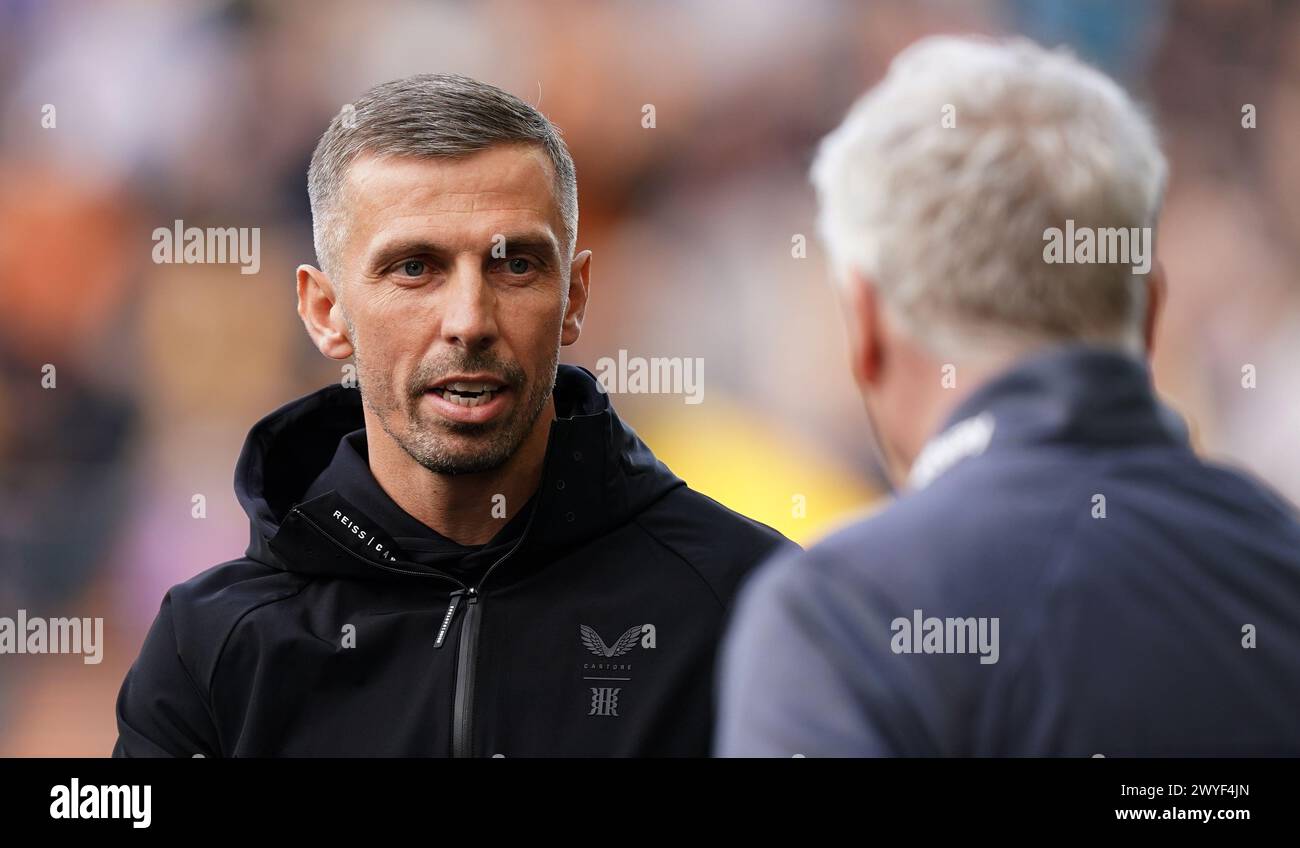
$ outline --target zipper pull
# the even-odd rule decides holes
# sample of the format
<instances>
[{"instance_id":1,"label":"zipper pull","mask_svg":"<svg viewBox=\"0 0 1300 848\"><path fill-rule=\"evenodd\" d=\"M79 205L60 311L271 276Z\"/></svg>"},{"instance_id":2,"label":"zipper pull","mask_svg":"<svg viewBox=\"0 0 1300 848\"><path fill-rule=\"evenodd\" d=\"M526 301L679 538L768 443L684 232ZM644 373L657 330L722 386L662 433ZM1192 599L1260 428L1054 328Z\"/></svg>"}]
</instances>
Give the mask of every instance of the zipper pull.
<instances>
[{"instance_id":1,"label":"zipper pull","mask_svg":"<svg viewBox=\"0 0 1300 848\"><path fill-rule=\"evenodd\" d=\"M435 642L435 648L441 648L462 596L466 594L466 590L462 589L451 592L449 603Z\"/></svg>"}]
</instances>

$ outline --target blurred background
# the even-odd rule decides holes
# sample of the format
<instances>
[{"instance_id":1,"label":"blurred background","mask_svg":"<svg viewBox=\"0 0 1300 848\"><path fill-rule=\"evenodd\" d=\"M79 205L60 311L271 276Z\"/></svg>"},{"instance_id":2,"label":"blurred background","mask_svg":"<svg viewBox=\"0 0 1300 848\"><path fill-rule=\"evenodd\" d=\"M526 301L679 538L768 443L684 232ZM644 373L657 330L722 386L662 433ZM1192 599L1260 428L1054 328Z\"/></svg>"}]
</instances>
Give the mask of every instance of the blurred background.
<instances>
[{"instance_id":1,"label":"blurred background","mask_svg":"<svg viewBox=\"0 0 1300 848\"><path fill-rule=\"evenodd\" d=\"M418 72L457 71L498 85L535 104L562 128L579 170L580 247L594 250L592 301L582 339L564 359L591 368L604 355L703 357L705 403L691 406L675 395L616 395L618 410L676 472L696 488L806 544L882 498L815 227L807 170L815 145L904 45L934 32L1022 33L1048 44L1065 44L1122 81L1156 111L1173 175L1157 245L1172 282L1155 364L1159 389L1189 421L1201 452L1253 470L1295 501L1300 500L1300 271L1300 3L1263 0L987 0L983 2L858 2L743 0L701 2L60 2L0 0L0 615L104 617L104 662L85 666L80 656L0 655L0 756L108 755L115 741L114 697L167 588L244 551L249 529L230 486L245 431L267 412L342 375L311 346L295 313L294 266L314 260L304 172L328 119L372 84ZM244 276L237 265L154 265L152 231L179 219L188 226L261 228L261 271ZM1256 366L1257 388L1242 389L1242 365ZM57 366L57 389L41 388L45 365ZM1257 127L1242 128L1243 105L1255 106ZM207 515L194 518L194 496L204 495Z\"/></svg>"}]
</instances>

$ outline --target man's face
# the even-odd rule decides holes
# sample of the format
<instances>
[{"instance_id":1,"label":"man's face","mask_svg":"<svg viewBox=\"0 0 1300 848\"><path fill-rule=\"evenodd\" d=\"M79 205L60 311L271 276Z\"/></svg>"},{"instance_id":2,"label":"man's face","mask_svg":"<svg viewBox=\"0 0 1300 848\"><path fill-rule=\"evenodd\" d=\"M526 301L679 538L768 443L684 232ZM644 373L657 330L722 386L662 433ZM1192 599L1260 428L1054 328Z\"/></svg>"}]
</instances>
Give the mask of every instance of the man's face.
<instances>
[{"instance_id":1,"label":"man's face","mask_svg":"<svg viewBox=\"0 0 1300 848\"><path fill-rule=\"evenodd\" d=\"M491 470L504 464L538 423L554 385L560 345L575 342L585 296L585 264L576 322L568 298L571 260L563 243L563 225L553 190L553 172L544 151L534 146L502 145L460 158L362 157L351 165L344 195L346 232L332 281L355 358L364 403L389 436L422 466L441 474L463 474Z\"/></svg>"}]
</instances>

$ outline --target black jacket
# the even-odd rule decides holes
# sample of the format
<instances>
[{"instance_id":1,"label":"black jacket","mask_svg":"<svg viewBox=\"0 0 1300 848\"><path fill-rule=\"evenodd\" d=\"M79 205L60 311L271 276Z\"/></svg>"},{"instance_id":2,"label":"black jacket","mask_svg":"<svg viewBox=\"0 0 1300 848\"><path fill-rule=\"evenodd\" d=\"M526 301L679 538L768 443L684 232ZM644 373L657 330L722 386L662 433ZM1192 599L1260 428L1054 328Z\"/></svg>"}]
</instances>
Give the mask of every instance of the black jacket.
<instances>
[{"instance_id":1,"label":"black jacket","mask_svg":"<svg viewBox=\"0 0 1300 848\"><path fill-rule=\"evenodd\" d=\"M170 590L118 697L115 756L430 755L707 755L713 718L712 669L725 617L740 579L786 539L689 489L620 421L589 372L561 365L555 392L558 419L552 425L540 486L527 505L486 546L465 547L438 536L390 501L368 472L359 392L333 385L288 405L259 422L249 435L236 472L236 492L251 520L251 542L244 557L210 569Z\"/></svg>"}]
</instances>

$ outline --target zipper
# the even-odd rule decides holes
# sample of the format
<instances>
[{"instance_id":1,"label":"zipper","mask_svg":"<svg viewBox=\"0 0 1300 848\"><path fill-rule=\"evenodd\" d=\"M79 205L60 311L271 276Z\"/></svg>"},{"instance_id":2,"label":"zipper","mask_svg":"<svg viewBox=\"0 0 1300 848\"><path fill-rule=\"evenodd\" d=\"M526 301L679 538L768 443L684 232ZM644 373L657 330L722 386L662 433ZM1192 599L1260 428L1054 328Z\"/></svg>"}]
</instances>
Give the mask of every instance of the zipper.
<instances>
[{"instance_id":1,"label":"zipper","mask_svg":"<svg viewBox=\"0 0 1300 848\"><path fill-rule=\"evenodd\" d=\"M473 592L473 589L461 589L451 593L448 606L437 635L435 643L435 648L442 648L445 638L458 606L461 599L467 592Z\"/></svg>"},{"instance_id":2,"label":"zipper","mask_svg":"<svg viewBox=\"0 0 1300 848\"><path fill-rule=\"evenodd\" d=\"M487 568L475 586L455 595L465 594L465 614L462 618L454 697L452 736L452 757L473 757L473 712L475 679L481 612L482 587L492 573L515 553L528 537L535 518L542 505L540 501L535 504L519 537L509 550ZM445 625L451 622L459 599L454 597L446 615ZM540 485L545 483L550 459L549 451L543 462Z\"/></svg>"},{"instance_id":3,"label":"zipper","mask_svg":"<svg viewBox=\"0 0 1300 848\"><path fill-rule=\"evenodd\" d=\"M436 650L442 647L463 598L466 611L460 626L460 641L453 694L452 757L472 757L473 701L480 616L479 605L482 585L491 573L514 554L529 534L539 505L535 505L524 528L514 545L485 571L476 586L470 586L450 574L436 570L420 571L396 567L373 561L336 540L309 516L296 507L290 512L297 512L300 518L338 548L361 562L392 573L443 580L455 584L458 588L452 592L434 644ZM546 467L549 463L549 455L543 464L542 481L546 479Z\"/></svg>"},{"instance_id":4,"label":"zipper","mask_svg":"<svg viewBox=\"0 0 1300 848\"><path fill-rule=\"evenodd\" d=\"M476 589L471 588L467 594L465 614L462 623L456 677L453 718L452 757L469 757L473 755L472 718L476 657L479 632L479 597Z\"/></svg>"},{"instance_id":5,"label":"zipper","mask_svg":"<svg viewBox=\"0 0 1300 848\"><path fill-rule=\"evenodd\" d=\"M458 660L454 693L454 725L459 726L462 716L469 716L468 703L473 680L473 647L467 643L477 642L477 615L470 612L476 612L478 590L451 575L437 570L423 571L397 567L373 561L339 542L304 512L295 507L290 512L296 512L300 518L336 547L359 561L391 573L447 581L459 587L452 593L435 641L435 647L441 649L462 599L468 596L470 610L462 621L460 656ZM463 735L453 728L453 756L468 756L468 752L457 753L459 748L468 747L463 740L469 740L468 729ZM491 567L496 566L513 552L516 545ZM473 623L467 634L467 625L472 617ZM462 678L469 678L463 683Z\"/></svg>"}]
</instances>

